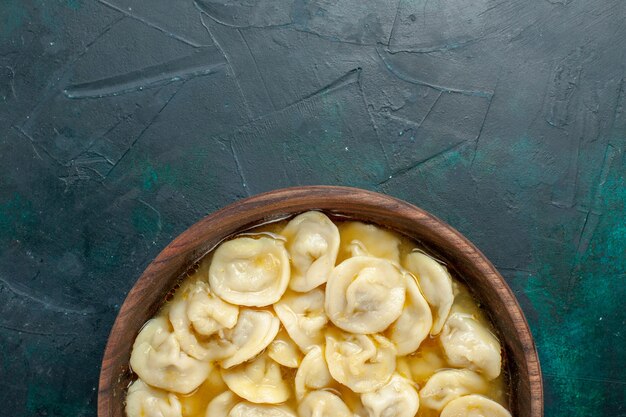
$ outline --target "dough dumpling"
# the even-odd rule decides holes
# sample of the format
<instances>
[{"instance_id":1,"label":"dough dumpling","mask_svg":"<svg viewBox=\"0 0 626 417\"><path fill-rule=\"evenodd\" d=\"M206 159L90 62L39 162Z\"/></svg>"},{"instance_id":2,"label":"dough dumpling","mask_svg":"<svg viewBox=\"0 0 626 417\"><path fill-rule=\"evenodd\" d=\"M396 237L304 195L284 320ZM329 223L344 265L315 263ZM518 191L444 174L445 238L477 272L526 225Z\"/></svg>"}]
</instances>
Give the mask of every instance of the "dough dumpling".
<instances>
[{"instance_id":1,"label":"dough dumpling","mask_svg":"<svg viewBox=\"0 0 626 417\"><path fill-rule=\"evenodd\" d=\"M459 312L453 312L449 317L440 336L441 344L451 366L468 368L484 375L488 380L492 380L499 376L501 371L501 348L499 342L493 334L470 315Z\"/></svg>"},{"instance_id":2,"label":"dough dumpling","mask_svg":"<svg viewBox=\"0 0 626 417\"><path fill-rule=\"evenodd\" d=\"M422 342L428 335L432 325L432 316L430 308L425 300L415 279L412 275L404 273L407 290L407 301L400 316L390 327L388 331L388 336L390 340L396 344L397 352L398 355L407 355L417 350Z\"/></svg>"},{"instance_id":3,"label":"dough dumpling","mask_svg":"<svg viewBox=\"0 0 626 417\"><path fill-rule=\"evenodd\" d=\"M193 358L183 351L167 319L163 317L159 317L150 320L146 323L135 340L130 360L131 369L145 382L155 387L183 394L189 393L201 385L211 371L211 363Z\"/></svg>"},{"instance_id":4,"label":"dough dumpling","mask_svg":"<svg viewBox=\"0 0 626 417\"><path fill-rule=\"evenodd\" d=\"M511 414L501 405L494 401L482 396L473 394L461 397L451 401L445 407L439 417L511 417Z\"/></svg>"},{"instance_id":5,"label":"dough dumpling","mask_svg":"<svg viewBox=\"0 0 626 417\"><path fill-rule=\"evenodd\" d=\"M340 241L339 231L333 222L324 214L316 211L310 211L299 215L292 219L281 233L287 240L286 246L291 258L291 279L288 287L299 292L307 292L326 282L335 265Z\"/></svg>"},{"instance_id":6,"label":"dough dumpling","mask_svg":"<svg viewBox=\"0 0 626 417\"><path fill-rule=\"evenodd\" d=\"M138 378L128 389L125 411L127 417L182 417L182 408L180 402L175 394L150 387Z\"/></svg>"},{"instance_id":7,"label":"dough dumpling","mask_svg":"<svg viewBox=\"0 0 626 417\"><path fill-rule=\"evenodd\" d=\"M313 346L303 359L295 377L295 390L297 399L300 400L310 391L318 390L329 387L333 380L328 368L321 346Z\"/></svg>"},{"instance_id":8,"label":"dough dumpling","mask_svg":"<svg viewBox=\"0 0 626 417\"><path fill-rule=\"evenodd\" d=\"M221 298L229 303L244 306L266 306L274 303L280 299L287 287L290 277L290 268L289 257L283 241L264 236L259 238L241 237L222 243L215 251L209 271L209 282L211 290Z\"/></svg>"},{"instance_id":9,"label":"dough dumpling","mask_svg":"<svg viewBox=\"0 0 626 417\"><path fill-rule=\"evenodd\" d=\"M247 402L240 402L232 408L227 417L297 417L295 413L288 407L284 405L255 404Z\"/></svg>"},{"instance_id":10,"label":"dough dumpling","mask_svg":"<svg viewBox=\"0 0 626 417\"><path fill-rule=\"evenodd\" d=\"M277 334L280 326L280 321L269 311L262 310L242 309L240 312L238 321L234 328L220 331L217 338L212 341L210 358L221 359L221 364L223 368L229 368L239 364L252 358L262 351L273 341Z\"/></svg>"},{"instance_id":11,"label":"dough dumpling","mask_svg":"<svg viewBox=\"0 0 626 417\"><path fill-rule=\"evenodd\" d=\"M429 349L420 349L413 355L405 357L407 360L412 379L420 384L425 381L436 372L444 368L449 368L445 360L439 350Z\"/></svg>"},{"instance_id":12,"label":"dough dumpling","mask_svg":"<svg viewBox=\"0 0 626 417\"><path fill-rule=\"evenodd\" d=\"M334 269L327 283L325 305L329 319L339 328L352 333L371 334L383 331L401 315L404 306L406 293L405 287L406 283L405 274L389 261L383 259L365 256L360 256L347 259Z\"/></svg>"},{"instance_id":13,"label":"dough dumpling","mask_svg":"<svg viewBox=\"0 0 626 417\"><path fill-rule=\"evenodd\" d=\"M413 380L411 368L409 361L407 357L408 356L398 356L396 359L396 373L410 380Z\"/></svg>"},{"instance_id":14,"label":"dough dumpling","mask_svg":"<svg viewBox=\"0 0 626 417\"><path fill-rule=\"evenodd\" d=\"M267 405L255 404L243 401L231 391L226 391L213 399L209 404L206 410L205 417L297 417L291 409L283 405Z\"/></svg>"},{"instance_id":15,"label":"dough dumpling","mask_svg":"<svg viewBox=\"0 0 626 417\"><path fill-rule=\"evenodd\" d=\"M195 332L205 336L213 335L216 331L226 328L231 329L236 324L239 311L239 307L225 302L210 292L208 285L204 282L197 282L196 287L190 294L189 304L187 308L187 315Z\"/></svg>"},{"instance_id":16,"label":"dough dumpling","mask_svg":"<svg viewBox=\"0 0 626 417\"><path fill-rule=\"evenodd\" d=\"M400 241L394 234L389 231L371 224L367 224L360 222L349 222L344 224L340 227L341 245L340 249L341 259L357 256L372 256L389 260L397 264L400 262Z\"/></svg>"},{"instance_id":17,"label":"dough dumpling","mask_svg":"<svg viewBox=\"0 0 626 417\"><path fill-rule=\"evenodd\" d=\"M325 354L330 373L335 380L357 393L366 393L380 388L388 382L396 367L396 349L393 343L384 337L377 334L371 335L353 334L336 331L330 331L326 337L326 345Z\"/></svg>"},{"instance_id":18,"label":"dough dumpling","mask_svg":"<svg viewBox=\"0 0 626 417\"><path fill-rule=\"evenodd\" d=\"M290 368L298 368L301 362L303 356L295 342L291 339L285 330L281 329L274 340L270 344L268 348L268 356L281 365Z\"/></svg>"},{"instance_id":19,"label":"dough dumpling","mask_svg":"<svg viewBox=\"0 0 626 417\"><path fill-rule=\"evenodd\" d=\"M287 292L283 298L273 306L276 313L289 335L302 351L306 353L311 346L318 345L322 345L324 341L323 331L327 324L328 319L324 310L324 291L318 288L306 293Z\"/></svg>"},{"instance_id":20,"label":"dough dumpling","mask_svg":"<svg viewBox=\"0 0 626 417\"><path fill-rule=\"evenodd\" d=\"M352 417L353 415L343 400L333 393L326 391L314 391L306 395L307 396L300 403L298 410L299 417Z\"/></svg>"},{"instance_id":21,"label":"dough dumpling","mask_svg":"<svg viewBox=\"0 0 626 417\"><path fill-rule=\"evenodd\" d=\"M290 390L288 384L283 378L280 365L274 361L265 354L262 354L252 361L244 363L232 368L222 370L222 377L227 386L236 394L245 399L254 403L260 403L277 404L286 401L290 396Z\"/></svg>"},{"instance_id":22,"label":"dough dumpling","mask_svg":"<svg viewBox=\"0 0 626 417\"><path fill-rule=\"evenodd\" d=\"M474 372L466 369L448 369L437 372L433 375L419 392L420 398L423 406L429 408L440 411L451 401L462 396L470 394L483 394L487 393L489 386L481 376Z\"/></svg>"},{"instance_id":23,"label":"dough dumpling","mask_svg":"<svg viewBox=\"0 0 626 417\"><path fill-rule=\"evenodd\" d=\"M210 401L206 410L205 417L228 417L231 410L241 399L234 394L234 393L230 391L226 391L221 394L215 397Z\"/></svg>"},{"instance_id":24,"label":"dough dumpling","mask_svg":"<svg viewBox=\"0 0 626 417\"><path fill-rule=\"evenodd\" d=\"M209 349L207 345L207 340L197 336L209 336L222 329L229 329L235 326L239 312L239 308L225 302L210 292L208 284L197 280L193 285L182 288L181 293L171 304L169 312L169 319L182 349L187 353L197 359L204 360L209 356Z\"/></svg>"},{"instance_id":25,"label":"dough dumpling","mask_svg":"<svg viewBox=\"0 0 626 417\"><path fill-rule=\"evenodd\" d=\"M414 417L419 409L419 397L413 383L407 379L395 373L385 386L375 391L363 394L361 398L363 405L367 411L369 417Z\"/></svg>"},{"instance_id":26,"label":"dough dumpling","mask_svg":"<svg viewBox=\"0 0 626 417\"><path fill-rule=\"evenodd\" d=\"M432 306L434 319L430 333L435 336L440 333L450 312L454 299L451 277L445 267L432 258L421 252L413 252L406 256L404 264L405 268L416 276L418 279L421 291L429 305Z\"/></svg>"}]
</instances>

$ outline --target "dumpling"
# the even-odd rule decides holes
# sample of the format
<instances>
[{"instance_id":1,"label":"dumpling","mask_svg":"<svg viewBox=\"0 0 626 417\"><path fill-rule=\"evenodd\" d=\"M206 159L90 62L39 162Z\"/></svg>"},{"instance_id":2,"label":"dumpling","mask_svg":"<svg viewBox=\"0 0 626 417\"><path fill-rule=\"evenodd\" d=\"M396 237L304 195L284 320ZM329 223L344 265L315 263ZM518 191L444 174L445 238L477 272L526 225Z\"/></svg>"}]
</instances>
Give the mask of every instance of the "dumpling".
<instances>
[{"instance_id":1,"label":"dumpling","mask_svg":"<svg viewBox=\"0 0 626 417\"><path fill-rule=\"evenodd\" d=\"M340 252L339 259L344 260L350 257L359 256L372 256L389 260L397 264L400 262L400 240L392 233L384 229L371 224L367 224L360 222L349 222L340 226L339 230L341 238Z\"/></svg>"},{"instance_id":2,"label":"dumpling","mask_svg":"<svg viewBox=\"0 0 626 417\"><path fill-rule=\"evenodd\" d=\"M359 240L354 240L347 246L347 250L351 253L351 257L364 256L373 256L367 249L363 243Z\"/></svg>"},{"instance_id":3,"label":"dumpling","mask_svg":"<svg viewBox=\"0 0 626 417\"><path fill-rule=\"evenodd\" d=\"M209 404L206 410L205 417L297 417L291 409L283 405L267 405L253 404L242 400L230 391L226 391L214 398Z\"/></svg>"},{"instance_id":4,"label":"dumpling","mask_svg":"<svg viewBox=\"0 0 626 417\"><path fill-rule=\"evenodd\" d=\"M407 355L417 350L422 342L428 335L432 325L432 315L429 307L421 292L419 287L414 277L409 274L404 274L405 278L407 290L407 301L400 316L388 329L387 335L391 341L395 343L399 355Z\"/></svg>"},{"instance_id":5,"label":"dumpling","mask_svg":"<svg viewBox=\"0 0 626 417\"><path fill-rule=\"evenodd\" d=\"M473 394L461 397L451 401L445 407L439 417L511 417L511 414L501 405L494 401L482 396Z\"/></svg>"},{"instance_id":6,"label":"dumpling","mask_svg":"<svg viewBox=\"0 0 626 417\"><path fill-rule=\"evenodd\" d=\"M367 411L369 417L414 417L419 409L419 397L413 383L409 380L395 373L385 386L375 391L363 394L361 398L363 405Z\"/></svg>"},{"instance_id":7,"label":"dumpling","mask_svg":"<svg viewBox=\"0 0 626 417\"><path fill-rule=\"evenodd\" d=\"M329 387L333 381L332 377L330 373L321 346L313 346L306 355L302 361L300 366L297 371L295 378L295 390L297 399L300 400L310 391Z\"/></svg>"},{"instance_id":8,"label":"dumpling","mask_svg":"<svg viewBox=\"0 0 626 417\"><path fill-rule=\"evenodd\" d=\"M283 378L280 365L274 361L265 354L262 354L252 361L241 364L233 368L222 370L222 377L227 386L237 395L249 401L256 403L260 403L277 404L286 401L290 396L290 389L287 383Z\"/></svg>"},{"instance_id":9,"label":"dumpling","mask_svg":"<svg viewBox=\"0 0 626 417\"><path fill-rule=\"evenodd\" d=\"M363 393L373 391L382 387L388 382L395 369L396 363L396 349L393 343L384 337L377 334L371 335L353 334L336 331L329 331L326 337L326 344L325 355L330 373L335 380L357 393Z\"/></svg>"},{"instance_id":10,"label":"dumpling","mask_svg":"<svg viewBox=\"0 0 626 417\"><path fill-rule=\"evenodd\" d=\"M228 417L230 412L235 405L242 400L233 393L234 392L229 391L225 391L212 399L208 405L205 413L205 417Z\"/></svg>"},{"instance_id":11,"label":"dumpling","mask_svg":"<svg viewBox=\"0 0 626 417\"><path fill-rule=\"evenodd\" d=\"M457 367L465 367L482 374L489 380L495 379L501 373L501 348L499 342L493 334L470 315L459 312L453 312L446 322L440 337L441 343L450 365Z\"/></svg>"},{"instance_id":12,"label":"dumpling","mask_svg":"<svg viewBox=\"0 0 626 417\"><path fill-rule=\"evenodd\" d=\"M286 247L291 257L291 279L288 287L299 292L307 292L326 282L335 265L340 241L339 231L333 222L324 214L316 211L310 211L297 216L290 221L281 233L287 240Z\"/></svg>"},{"instance_id":13,"label":"dumpling","mask_svg":"<svg viewBox=\"0 0 626 417\"><path fill-rule=\"evenodd\" d=\"M440 333L447 318L454 300L451 277L445 267L432 258L421 252L413 252L406 256L404 263L404 267L418 278L421 291L429 305L432 306L434 319L430 333L435 336Z\"/></svg>"},{"instance_id":14,"label":"dumpling","mask_svg":"<svg viewBox=\"0 0 626 417\"><path fill-rule=\"evenodd\" d=\"M465 369L448 369L437 372L433 375L419 392L420 398L423 406L440 411L451 401L462 396L470 394L484 394L488 392L488 385L484 379L475 372Z\"/></svg>"},{"instance_id":15,"label":"dumpling","mask_svg":"<svg viewBox=\"0 0 626 417\"><path fill-rule=\"evenodd\" d=\"M210 292L209 285L201 281L196 283L196 288L191 291L187 309L187 316L194 330L201 335L208 336L221 329L227 328L228 329L233 328L237 321L239 311L239 307L225 302Z\"/></svg>"},{"instance_id":16,"label":"dumpling","mask_svg":"<svg viewBox=\"0 0 626 417\"><path fill-rule=\"evenodd\" d=\"M172 330L168 320L162 316L150 320L146 323L135 340L130 360L130 364L134 372L144 381L152 386L183 394L189 393L198 387L207 377L211 370L211 364L191 357L181 349L180 344Z\"/></svg>"},{"instance_id":17,"label":"dumpling","mask_svg":"<svg viewBox=\"0 0 626 417\"><path fill-rule=\"evenodd\" d=\"M306 397L299 403L298 412L299 417L352 417L353 415L343 400L333 393L326 391L313 391L306 395Z\"/></svg>"},{"instance_id":18,"label":"dumpling","mask_svg":"<svg viewBox=\"0 0 626 417\"><path fill-rule=\"evenodd\" d=\"M212 351L211 357L217 358L221 358L221 367L228 368L237 365L252 358L262 351L273 341L277 334L280 326L280 321L269 311L262 310L242 309L240 312L238 321L234 328L220 331L219 339L213 341L211 349Z\"/></svg>"},{"instance_id":19,"label":"dumpling","mask_svg":"<svg viewBox=\"0 0 626 417\"><path fill-rule=\"evenodd\" d=\"M209 271L209 282L211 290L221 298L232 304L247 306L266 306L274 303L280 299L287 287L290 277L290 271L289 256L282 241L268 237L253 238L249 237L240 237L221 244L215 251Z\"/></svg>"},{"instance_id":20,"label":"dumpling","mask_svg":"<svg viewBox=\"0 0 626 417\"><path fill-rule=\"evenodd\" d=\"M235 326L239 312L239 308L225 302L210 292L208 284L198 281L191 286L182 289L182 293L171 305L169 312L169 319L182 349L188 354L200 360L206 359L209 354L209 348L206 340L199 339L195 333L205 336L209 336L222 329L229 329Z\"/></svg>"},{"instance_id":21,"label":"dumpling","mask_svg":"<svg viewBox=\"0 0 626 417\"><path fill-rule=\"evenodd\" d=\"M324 338L323 331L328 321L324 308L324 291L318 288L306 293L301 293L287 292L280 301L273 306L276 313L289 335L302 351L306 353L311 346L323 344Z\"/></svg>"},{"instance_id":22,"label":"dumpling","mask_svg":"<svg viewBox=\"0 0 626 417\"><path fill-rule=\"evenodd\" d=\"M221 376L221 371L219 366L214 366L211 372L205 381L195 390L191 394L185 395L180 395L179 399L181 403L183 412L183 417L190 416L199 417L206 411L207 405L207 400L213 399L217 393L225 392L228 389Z\"/></svg>"},{"instance_id":23,"label":"dumpling","mask_svg":"<svg viewBox=\"0 0 626 417\"><path fill-rule=\"evenodd\" d=\"M405 301L405 276L397 267L387 260L372 257L360 256L347 259L334 269L327 283L325 305L328 316L337 327L352 333L371 334L383 331L401 315Z\"/></svg>"},{"instance_id":24,"label":"dumpling","mask_svg":"<svg viewBox=\"0 0 626 417\"><path fill-rule=\"evenodd\" d=\"M281 365L291 368L298 368L302 359L302 354L296 344L289 336L285 330L281 329L274 340L270 344L268 348L268 356Z\"/></svg>"},{"instance_id":25,"label":"dumpling","mask_svg":"<svg viewBox=\"0 0 626 417\"><path fill-rule=\"evenodd\" d=\"M413 380L410 362L409 361L407 356L398 356L396 360L396 370L395 370L399 375L411 380Z\"/></svg>"},{"instance_id":26,"label":"dumpling","mask_svg":"<svg viewBox=\"0 0 626 417\"><path fill-rule=\"evenodd\" d=\"M439 349L424 349L422 348L413 355L405 357L407 359L411 374L412 379L420 384L440 369L448 367L445 360L439 352Z\"/></svg>"},{"instance_id":27,"label":"dumpling","mask_svg":"<svg viewBox=\"0 0 626 417\"><path fill-rule=\"evenodd\" d=\"M138 378L128 389L125 411L127 417L182 417L182 408L180 402L175 394L150 387Z\"/></svg>"},{"instance_id":28,"label":"dumpling","mask_svg":"<svg viewBox=\"0 0 626 417\"><path fill-rule=\"evenodd\" d=\"M227 417L297 417L295 413L288 406L284 405L255 404L247 402L240 402L232 408Z\"/></svg>"}]
</instances>

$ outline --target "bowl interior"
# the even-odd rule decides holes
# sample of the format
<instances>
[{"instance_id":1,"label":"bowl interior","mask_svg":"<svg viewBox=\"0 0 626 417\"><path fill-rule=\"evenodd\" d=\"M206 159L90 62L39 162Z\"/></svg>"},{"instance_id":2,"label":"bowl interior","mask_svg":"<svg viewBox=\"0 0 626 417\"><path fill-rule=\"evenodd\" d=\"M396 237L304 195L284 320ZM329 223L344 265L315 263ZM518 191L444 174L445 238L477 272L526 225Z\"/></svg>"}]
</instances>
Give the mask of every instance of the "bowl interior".
<instances>
[{"instance_id":1,"label":"bowl interior","mask_svg":"<svg viewBox=\"0 0 626 417\"><path fill-rule=\"evenodd\" d=\"M510 408L513 415L520 417L538 417L543 415L543 395L541 377L537 353L525 318L509 287L490 262L461 234L433 216L405 202L380 194L352 188L315 186L279 190L242 200L206 217L192 226L170 243L147 268L130 292L121 308L110 335L103 360L99 386L98 417L124 417L124 396L132 376L128 365L133 342L143 324L154 315L174 286L190 267L225 238L258 225L290 216L307 210L318 209L330 214L366 221L393 229L417 241L439 258L444 259L457 277L465 282L486 311L497 331L505 351L505 370L508 375Z\"/></svg>"}]
</instances>

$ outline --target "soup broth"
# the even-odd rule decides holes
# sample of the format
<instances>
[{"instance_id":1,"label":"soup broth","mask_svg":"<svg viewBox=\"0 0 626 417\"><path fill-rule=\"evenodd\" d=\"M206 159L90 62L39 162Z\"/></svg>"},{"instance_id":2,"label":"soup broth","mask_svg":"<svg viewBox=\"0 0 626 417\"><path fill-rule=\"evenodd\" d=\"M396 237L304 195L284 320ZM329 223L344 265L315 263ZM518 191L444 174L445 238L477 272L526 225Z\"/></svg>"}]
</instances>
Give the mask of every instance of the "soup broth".
<instances>
[{"instance_id":1,"label":"soup broth","mask_svg":"<svg viewBox=\"0 0 626 417\"><path fill-rule=\"evenodd\" d=\"M333 267L355 256L374 257L383 259L399 268L409 254L427 251L416 242L400 234L382 227L349 220L332 220L339 232L339 246ZM433 375L442 370L463 368L458 361L451 363L442 343L441 334L428 335L414 352L396 357L395 373L408 380L415 391L419 392ZM205 381L190 393L173 393L181 404L181 417L205 417L208 404L216 397L229 389L222 376L222 370L219 361L211 362L211 368ZM190 297L192 289L202 283L207 284L215 250L201 259L187 274L156 315L166 320L170 317L172 307ZM466 284L456 277L453 269L449 268L454 298L451 310L469 316L489 332L495 333L487 316L473 296ZM367 416L360 394L334 379L321 389L336 394L355 415ZM278 240L281 246L286 239L280 235L287 226L289 219L257 227L247 232L233 237L230 241L241 238ZM485 378L486 389L482 388L480 394L508 408L506 375L503 368L497 377L491 379ZM289 388L289 397L285 404L292 410L298 410L299 400L295 389L297 368L280 366L281 377ZM441 411L424 406L423 400L415 416L424 417L440 416ZM344 332L329 319L324 328L325 335L333 331ZM274 314L273 305L253 306L249 308ZM196 335L199 344L208 343L213 336ZM259 261L258 270L274 267ZM325 293L327 282L314 287ZM267 354L268 349L264 348L255 358ZM280 322L280 331L285 332L285 323ZM470 365L481 376L481 368ZM408 307L409 299L407 295L404 308ZM381 335L390 336L386 329ZM333 370L328 362L331 375Z\"/></svg>"}]
</instances>

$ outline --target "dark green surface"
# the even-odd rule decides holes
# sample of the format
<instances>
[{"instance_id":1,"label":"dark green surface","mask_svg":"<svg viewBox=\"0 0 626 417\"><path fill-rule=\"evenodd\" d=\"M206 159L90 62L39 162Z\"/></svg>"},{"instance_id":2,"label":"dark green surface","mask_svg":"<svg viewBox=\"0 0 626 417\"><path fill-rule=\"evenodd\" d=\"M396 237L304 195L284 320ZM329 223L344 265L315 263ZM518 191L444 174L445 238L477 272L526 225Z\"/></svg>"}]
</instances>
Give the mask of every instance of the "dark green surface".
<instances>
[{"instance_id":1,"label":"dark green surface","mask_svg":"<svg viewBox=\"0 0 626 417\"><path fill-rule=\"evenodd\" d=\"M625 112L626 4L623 0L552 0L539 2L436 0L357 1L251 0L234 1L48 0L0 0L0 373L2 416L95 416L98 368L110 327L125 295L149 261L175 236L204 215L247 195L296 184L336 184L357 186L403 198L444 219L471 239L496 265L516 293L537 340L545 380L546 416L626 416L626 317L624 311L626 295L626 116Z\"/></svg>"}]
</instances>

